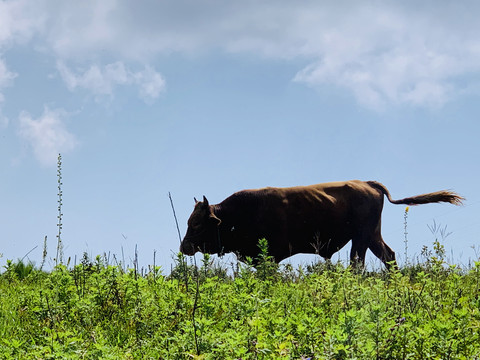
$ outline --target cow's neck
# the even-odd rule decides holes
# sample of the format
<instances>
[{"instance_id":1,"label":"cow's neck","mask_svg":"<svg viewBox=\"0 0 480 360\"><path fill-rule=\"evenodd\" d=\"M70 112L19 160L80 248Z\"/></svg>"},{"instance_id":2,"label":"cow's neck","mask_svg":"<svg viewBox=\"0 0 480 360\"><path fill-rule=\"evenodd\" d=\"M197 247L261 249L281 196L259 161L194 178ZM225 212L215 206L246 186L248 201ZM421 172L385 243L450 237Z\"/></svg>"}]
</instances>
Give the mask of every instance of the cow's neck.
<instances>
[{"instance_id":1,"label":"cow's neck","mask_svg":"<svg viewBox=\"0 0 480 360\"><path fill-rule=\"evenodd\" d=\"M221 244L224 253L228 253L232 252L243 259L247 256L254 258L258 255L257 246L256 242L250 244L244 241L247 239L244 227L242 223L238 223L238 214L232 213L229 208L225 208L220 204L212 205L214 214L221 220L218 233L219 243Z\"/></svg>"},{"instance_id":2,"label":"cow's neck","mask_svg":"<svg viewBox=\"0 0 480 360\"><path fill-rule=\"evenodd\" d=\"M232 234L230 220L227 213L220 204L212 205L213 212L221 221L220 226L219 224L218 238L217 240L222 248L224 253L232 252L238 250L232 247Z\"/></svg>"}]
</instances>

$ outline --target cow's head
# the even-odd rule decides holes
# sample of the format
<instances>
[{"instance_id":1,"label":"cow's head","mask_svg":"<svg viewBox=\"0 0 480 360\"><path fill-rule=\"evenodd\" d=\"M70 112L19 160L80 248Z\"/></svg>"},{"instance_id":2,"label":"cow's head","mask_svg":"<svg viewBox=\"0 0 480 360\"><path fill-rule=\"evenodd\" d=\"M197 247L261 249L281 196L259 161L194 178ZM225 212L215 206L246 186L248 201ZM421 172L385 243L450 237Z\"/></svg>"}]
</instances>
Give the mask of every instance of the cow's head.
<instances>
[{"instance_id":1,"label":"cow's head","mask_svg":"<svg viewBox=\"0 0 480 360\"><path fill-rule=\"evenodd\" d=\"M197 252L200 251L204 253L218 253L222 251L218 235L218 226L222 221L214 215L213 207L209 205L208 201L204 196L202 201L195 200L195 207L188 221L188 226L186 234L180 246L180 251L187 255L193 255Z\"/></svg>"}]
</instances>

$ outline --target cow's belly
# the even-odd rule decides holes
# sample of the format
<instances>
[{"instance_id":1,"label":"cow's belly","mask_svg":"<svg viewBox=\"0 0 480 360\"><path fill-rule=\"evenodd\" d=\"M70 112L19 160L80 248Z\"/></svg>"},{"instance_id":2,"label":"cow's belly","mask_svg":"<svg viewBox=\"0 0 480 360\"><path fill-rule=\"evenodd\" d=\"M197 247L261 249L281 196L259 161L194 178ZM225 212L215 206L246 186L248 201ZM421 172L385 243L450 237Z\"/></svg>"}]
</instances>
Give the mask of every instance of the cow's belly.
<instances>
[{"instance_id":1,"label":"cow's belly","mask_svg":"<svg viewBox=\"0 0 480 360\"><path fill-rule=\"evenodd\" d=\"M302 224L296 224L288 229L288 241L291 254L304 253L312 253L317 254L325 258L331 258L333 254L340 250L342 248L352 239L353 235L350 228L347 223L345 226L340 226L332 223L328 224L314 224L306 222Z\"/></svg>"}]
</instances>

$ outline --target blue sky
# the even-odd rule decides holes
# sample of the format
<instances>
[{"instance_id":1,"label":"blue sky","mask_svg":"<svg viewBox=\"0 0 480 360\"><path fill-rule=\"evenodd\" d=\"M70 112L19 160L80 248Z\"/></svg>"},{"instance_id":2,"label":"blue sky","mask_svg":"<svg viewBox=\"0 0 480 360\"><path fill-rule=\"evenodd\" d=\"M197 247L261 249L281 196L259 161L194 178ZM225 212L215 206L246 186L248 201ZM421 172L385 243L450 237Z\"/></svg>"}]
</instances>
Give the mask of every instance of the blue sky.
<instances>
[{"instance_id":1,"label":"blue sky","mask_svg":"<svg viewBox=\"0 0 480 360\"><path fill-rule=\"evenodd\" d=\"M106 252L131 261L137 245L141 264L153 263L153 252L167 273L179 244L168 196L171 191L183 236L195 197L205 196L216 204L237 190L270 186L290 186L349 179L376 180L386 184L394 199L442 189L454 189L468 199L464 207L436 204L411 208L408 220L408 257L415 257L435 239L427 227L435 222L453 233L443 242L452 261L463 264L478 257L480 200L479 180L480 42L479 5L475 2L418 2L290 1L239 2L207 1L96 1L68 2L12 0L0 2L0 254L0 264L25 256L40 264L43 240L48 235L48 265L55 255L57 227L57 154L63 157L63 237L65 257L79 260L85 250L91 257ZM404 259L404 207L386 203L383 215L384 240ZM296 264L312 258L299 256L291 260ZM339 254L346 258L348 247Z\"/></svg>"}]
</instances>

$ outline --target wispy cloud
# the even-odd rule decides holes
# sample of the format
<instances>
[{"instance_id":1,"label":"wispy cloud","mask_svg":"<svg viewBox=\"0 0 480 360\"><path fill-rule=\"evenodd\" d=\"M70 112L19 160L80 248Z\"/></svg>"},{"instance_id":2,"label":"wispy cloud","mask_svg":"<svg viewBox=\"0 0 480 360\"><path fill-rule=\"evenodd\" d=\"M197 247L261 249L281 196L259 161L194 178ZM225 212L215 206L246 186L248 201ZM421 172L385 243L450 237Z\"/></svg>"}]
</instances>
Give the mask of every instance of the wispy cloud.
<instances>
[{"instance_id":1,"label":"wispy cloud","mask_svg":"<svg viewBox=\"0 0 480 360\"><path fill-rule=\"evenodd\" d=\"M324 28L319 39L309 47L312 54L318 53L318 59L297 73L294 80L315 86L330 85L341 87L350 91L361 104L371 108L377 109L389 104L399 105L403 104L437 107L452 99L461 89L460 80L469 74L480 72L480 61L479 44L480 27L471 22L472 27L469 31L456 27L455 15L447 13L451 11L457 15L466 10L462 6L443 11L436 9L430 13L419 11L414 13L413 8L403 8L391 5L377 8L365 6L357 10L356 19L338 15L336 25Z\"/></svg>"},{"instance_id":2,"label":"wispy cloud","mask_svg":"<svg viewBox=\"0 0 480 360\"><path fill-rule=\"evenodd\" d=\"M387 1L374 3L334 1L317 1L295 2L280 0L259 2L247 1L241 3L217 1L203 3L191 0L180 0L176 2L145 2L140 4L110 0L105 2L91 2L89 7L80 3L69 3L51 11L55 14L47 41L56 54L63 59L76 59L101 50L118 57L147 63L159 55L175 52L190 54L221 50L232 53L249 53L265 58L298 60L309 65L299 69L293 80L313 86L334 86L347 90L364 106L377 109L387 105L441 106L477 79L468 75L480 73L480 24L476 16L480 10L480 3L473 1L443 3L441 7L431 2L424 3ZM78 85L99 77L103 78L96 90L109 93L115 80L108 80L108 70L93 67L77 78ZM161 81L153 84L153 94L157 94ZM64 21L73 18L77 21Z\"/></svg>"},{"instance_id":3,"label":"wispy cloud","mask_svg":"<svg viewBox=\"0 0 480 360\"><path fill-rule=\"evenodd\" d=\"M39 118L35 119L27 112L22 112L19 117L19 134L29 145L38 161L45 166L55 166L58 154L68 152L74 149L78 143L74 135L68 131L65 125L65 119L68 115L64 110L58 109L52 110L46 107L43 113Z\"/></svg>"},{"instance_id":4,"label":"wispy cloud","mask_svg":"<svg viewBox=\"0 0 480 360\"><path fill-rule=\"evenodd\" d=\"M8 126L9 121L7 117L3 115L2 111L2 107L4 100L4 96L2 92L4 88L11 85L14 79L17 75L16 73L9 71L3 59L0 59L0 129Z\"/></svg>"},{"instance_id":5,"label":"wispy cloud","mask_svg":"<svg viewBox=\"0 0 480 360\"><path fill-rule=\"evenodd\" d=\"M17 74L13 72L9 71L3 59L0 58L0 89L11 85L14 78L17 77ZM4 99L0 97L0 102Z\"/></svg>"},{"instance_id":6,"label":"wispy cloud","mask_svg":"<svg viewBox=\"0 0 480 360\"><path fill-rule=\"evenodd\" d=\"M352 94L361 105L376 109L391 105L429 106L441 106L462 93L479 87L480 59L480 23L477 18L480 8L480 3L472 0L442 3L405 1L360 2L350 1L310 1L296 2L280 0L229 2L214 0L207 3L190 0L155 2L125 2L116 0L67 2L12 0L0 3L0 46L15 38L29 39L35 36L37 48L59 59L59 70L69 90L87 89L97 96L112 97L118 86L137 86L141 97L149 101L158 97L165 87L165 80L152 66L159 57L173 53L195 54L222 52L248 54L265 59L280 59L301 64L292 80L311 86L335 86ZM147 64L142 71L132 71L136 64ZM72 70L72 63L85 65L82 70ZM120 60L106 65L102 58ZM9 15L1 17L2 10Z\"/></svg>"},{"instance_id":7,"label":"wispy cloud","mask_svg":"<svg viewBox=\"0 0 480 360\"><path fill-rule=\"evenodd\" d=\"M134 85L138 87L140 97L147 102L158 98L165 88L165 81L162 75L154 70L152 67L146 66L143 70L135 72L127 68L123 62L117 62L101 67L95 64L84 70L72 71L64 62L60 61L57 64L57 68L63 80L70 91L74 91L79 88L91 91L98 99L103 96L114 97L114 90L116 86Z\"/></svg>"},{"instance_id":8,"label":"wispy cloud","mask_svg":"<svg viewBox=\"0 0 480 360\"><path fill-rule=\"evenodd\" d=\"M48 14L44 9L44 5L42 0L33 3L27 0L15 0L11 1L0 1L0 48L6 45L10 45L14 43L24 43L33 37L35 33L39 32L43 27Z\"/></svg>"},{"instance_id":9,"label":"wispy cloud","mask_svg":"<svg viewBox=\"0 0 480 360\"><path fill-rule=\"evenodd\" d=\"M42 26L44 17L37 13L35 17L35 11L28 1L22 0L15 1L0 1L0 56L4 54L11 47L15 44L23 44L30 40L34 33L38 31ZM8 127L9 119L3 114L2 109L5 98L3 91L6 87L11 86L18 74L12 71L8 68L4 58L0 58L0 129Z\"/></svg>"},{"instance_id":10,"label":"wispy cloud","mask_svg":"<svg viewBox=\"0 0 480 360\"><path fill-rule=\"evenodd\" d=\"M165 91L166 84L165 80L161 74L157 72L150 66L146 66L142 71L131 73L134 79L134 83L138 86L139 90L139 95L145 102L149 102L158 98L161 93Z\"/></svg>"}]
</instances>

